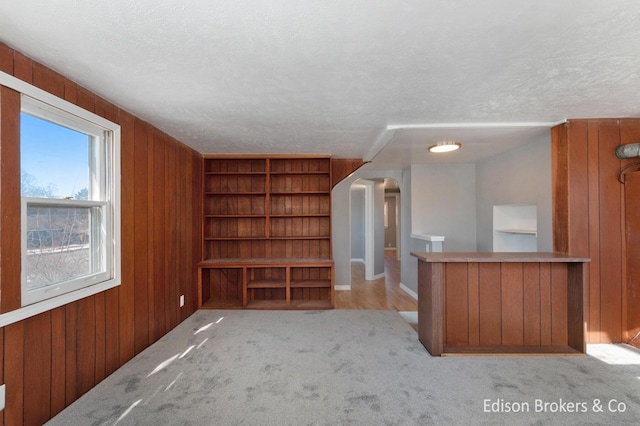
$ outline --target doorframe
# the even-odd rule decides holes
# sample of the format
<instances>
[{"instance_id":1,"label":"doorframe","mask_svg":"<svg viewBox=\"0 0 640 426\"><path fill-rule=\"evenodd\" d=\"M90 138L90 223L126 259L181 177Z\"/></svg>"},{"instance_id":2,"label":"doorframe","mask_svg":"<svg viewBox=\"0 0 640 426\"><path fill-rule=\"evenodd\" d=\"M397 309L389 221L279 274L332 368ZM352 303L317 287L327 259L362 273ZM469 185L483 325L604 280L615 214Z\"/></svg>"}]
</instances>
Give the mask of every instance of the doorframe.
<instances>
[{"instance_id":1,"label":"doorframe","mask_svg":"<svg viewBox=\"0 0 640 426\"><path fill-rule=\"evenodd\" d=\"M401 192L392 192L388 193L385 193L385 197L395 197L395 211L396 247L395 246L396 252L396 256L397 260L401 260L401 245L400 234L401 236L400 228L401 224L400 219L400 200Z\"/></svg>"},{"instance_id":2,"label":"doorframe","mask_svg":"<svg viewBox=\"0 0 640 426\"><path fill-rule=\"evenodd\" d=\"M365 263L365 280L372 280L376 279L374 266L375 256L375 240L374 235L375 233L374 218L375 213L374 208L374 182L366 180L359 181L365 186L365 201L364 205L365 215L364 250L365 249L364 257Z\"/></svg>"}]
</instances>

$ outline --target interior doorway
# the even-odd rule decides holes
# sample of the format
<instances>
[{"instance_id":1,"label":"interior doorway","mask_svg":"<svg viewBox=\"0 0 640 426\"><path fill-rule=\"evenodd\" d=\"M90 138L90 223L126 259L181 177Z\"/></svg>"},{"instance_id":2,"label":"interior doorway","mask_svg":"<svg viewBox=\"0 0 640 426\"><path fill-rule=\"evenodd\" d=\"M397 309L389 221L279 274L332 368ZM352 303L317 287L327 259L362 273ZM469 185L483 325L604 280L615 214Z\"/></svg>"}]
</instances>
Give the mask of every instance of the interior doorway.
<instances>
[{"instance_id":1,"label":"interior doorway","mask_svg":"<svg viewBox=\"0 0 640 426\"><path fill-rule=\"evenodd\" d=\"M376 306L393 308L399 305L407 307L407 302L388 302L408 295L400 288L401 214L401 194L399 185L395 180L382 178L359 179L352 183L350 190L350 212L351 290L339 292L341 299L337 300L336 307L344 306L353 309ZM408 305L416 301L409 297ZM361 301L354 300L360 296Z\"/></svg>"},{"instance_id":2,"label":"interior doorway","mask_svg":"<svg viewBox=\"0 0 640 426\"><path fill-rule=\"evenodd\" d=\"M384 228L384 244L385 250L395 250L396 259L400 261L401 236L400 231L400 188L398 184L394 179L386 178L384 181Z\"/></svg>"}]
</instances>

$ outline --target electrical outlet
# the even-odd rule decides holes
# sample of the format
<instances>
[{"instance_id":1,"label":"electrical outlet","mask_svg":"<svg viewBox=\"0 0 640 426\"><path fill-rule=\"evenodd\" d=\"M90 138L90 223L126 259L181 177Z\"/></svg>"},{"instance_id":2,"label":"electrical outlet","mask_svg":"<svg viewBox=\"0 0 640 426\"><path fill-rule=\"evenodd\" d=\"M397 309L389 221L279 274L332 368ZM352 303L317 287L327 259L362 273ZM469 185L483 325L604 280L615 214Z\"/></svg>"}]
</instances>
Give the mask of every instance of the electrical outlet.
<instances>
[{"instance_id":1,"label":"electrical outlet","mask_svg":"<svg viewBox=\"0 0 640 426\"><path fill-rule=\"evenodd\" d=\"M183 307L185 302L184 301L184 295L181 295L179 300L180 306L181 307Z\"/></svg>"},{"instance_id":2,"label":"electrical outlet","mask_svg":"<svg viewBox=\"0 0 640 426\"><path fill-rule=\"evenodd\" d=\"M4 410L5 406L5 392L6 394L5 388L5 384L1 384L3 385L0 385L0 410Z\"/></svg>"}]
</instances>

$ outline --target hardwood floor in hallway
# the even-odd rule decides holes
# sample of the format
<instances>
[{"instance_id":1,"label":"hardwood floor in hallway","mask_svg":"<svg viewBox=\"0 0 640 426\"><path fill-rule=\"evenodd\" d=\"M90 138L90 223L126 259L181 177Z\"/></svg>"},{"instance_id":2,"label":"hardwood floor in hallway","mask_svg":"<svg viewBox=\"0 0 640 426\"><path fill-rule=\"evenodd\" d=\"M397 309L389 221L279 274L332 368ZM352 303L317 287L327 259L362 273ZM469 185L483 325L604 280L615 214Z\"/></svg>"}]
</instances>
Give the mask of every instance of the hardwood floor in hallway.
<instances>
[{"instance_id":1,"label":"hardwood floor in hallway","mask_svg":"<svg viewBox=\"0 0 640 426\"><path fill-rule=\"evenodd\" d=\"M417 301L399 287L400 281L400 263L396 258L396 250L385 250L385 276L376 280L368 281L364 280L364 264L359 262L351 262L351 291L335 291L335 309L364 309L410 311L417 311Z\"/></svg>"}]
</instances>

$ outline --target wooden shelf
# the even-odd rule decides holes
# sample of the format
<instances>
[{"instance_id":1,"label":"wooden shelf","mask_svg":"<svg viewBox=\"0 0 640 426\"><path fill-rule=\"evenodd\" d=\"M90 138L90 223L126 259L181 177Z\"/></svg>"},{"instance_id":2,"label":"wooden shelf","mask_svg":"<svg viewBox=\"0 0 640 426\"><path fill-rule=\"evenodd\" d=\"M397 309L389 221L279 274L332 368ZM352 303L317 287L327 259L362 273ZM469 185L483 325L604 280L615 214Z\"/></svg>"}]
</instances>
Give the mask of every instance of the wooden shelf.
<instances>
[{"instance_id":1,"label":"wooden shelf","mask_svg":"<svg viewBox=\"0 0 640 426\"><path fill-rule=\"evenodd\" d=\"M303 214L296 214L290 213L292 214L270 214L269 217L274 218L296 218L315 217L319 217L323 218L325 217L330 218L331 216L332 215L323 213Z\"/></svg>"},{"instance_id":2,"label":"wooden shelf","mask_svg":"<svg viewBox=\"0 0 640 426\"><path fill-rule=\"evenodd\" d=\"M247 241L266 240L270 238L265 236L257 237L237 237L233 236L221 237L216 237L213 236L209 237L205 237L204 240L207 241Z\"/></svg>"},{"instance_id":3,"label":"wooden shelf","mask_svg":"<svg viewBox=\"0 0 640 426\"><path fill-rule=\"evenodd\" d=\"M331 280L327 279L328 280L320 279L318 280L297 280L291 282L291 288L331 288Z\"/></svg>"},{"instance_id":4,"label":"wooden shelf","mask_svg":"<svg viewBox=\"0 0 640 426\"><path fill-rule=\"evenodd\" d=\"M329 301L323 300L292 300L289 306L286 305L286 300L255 300L248 303L246 309L267 310L285 310L289 309L302 310L322 310L333 309L333 307Z\"/></svg>"},{"instance_id":5,"label":"wooden shelf","mask_svg":"<svg viewBox=\"0 0 640 426\"><path fill-rule=\"evenodd\" d=\"M278 280L254 280L256 281L251 281L247 283L247 289L257 289L280 288L286 288L286 281Z\"/></svg>"},{"instance_id":6,"label":"wooden shelf","mask_svg":"<svg viewBox=\"0 0 640 426\"><path fill-rule=\"evenodd\" d=\"M276 300L252 300L247 304L246 308L251 309L276 310L283 309L287 309L286 300L274 299Z\"/></svg>"},{"instance_id":7,"label":"wooden shelf","mask_svg":"<svg viewBox=\"0 0 640 426\"><path fill-rule=\"evenodd\" d=\"M206 171L204 172L205 176L210 175L220 175L225 176L232 175L230 176L245 175L259 175L266 176L267 172L254 172L246 171L248 172L240 171L233 171L229 172L217 171Z\"/></svg>"},{"instance_id":8,"label":"wooden shelf","mask_svg":"<svg viewBox=\"0 0 640 426\"><path fill-rule=\"evenodd\" d=\"M202 304L201 308L206 309L242 309L243 307L242 300L233 300L221 301L209 300Z\"/></svg>"},{"instance_id":9,"label":"wooden shelf","mask_svg":"<svg viewBox=\"0 0 640 426\"><path fill-rule=\"evenodd\" d=\"M204 193L205 196L232 196L236 197L239 196L254 195L261 196L266 196L267 192L258 192L254 191L248 192L239 192L219 191L209 191Z\"/></svg>"},{"instance_id":10,"label":"wooden shelf","mask_svg":"<svg viewBox=\"0 0 640 426\"><path fill-rule=\"evenodd\" d=\"M234 267L238 268L249 267L253 268L258 267L276 267L280 266L285 267L329 267L333 266L333 260L325 258L221 258L217 259L207 259L198 263L198 266L203 267L219 268Z\"/></svg>"},{"instance_id":11,"label":"wooden shelf","mask_svg":"<svg viewBox=\"0 0 640 426\"><path fill-rule=\"evenodd\" d=\"M232 219L237 218L265 218L268 216L264 214L205 214L204 217L207 218L228 218Z\"/></svg>"},{"instance_id":12,"label":"wooden shelf","mask_svg":"<svg viewBox=\"0 0 640 426\"><path fill-rule=\"evenodd\" d=\"M332 238L328 235L324 236L270 236L269 239L274 240L317 240L328 239Z\"/></svg>"},{"instance_id":13,"label":"wooden shelf","mask_svg":"<svg viewBox=\"0 0 640 426\"><path fill-rule=\"evenodd\" d=\"M326 300L292 300L290 305L292 309L317 310L332 309L333 307L330 301Z\"/></svg>"},{"instance_id":14,"label":"wooden shelf","mask_svg":"<svg viewBox=\"0 0 640 426\"><path fill-rule=\"evenodd\" d=\"M202 251L204 260L198 264L198 303L201 307L264 309L330 309L333 305L333 263L331 256L331 156L256 156L224 156L205 156L203 160L203 208Z\"/></svg>"},{"instance_id":15,"label":"wooden shelf","mask_svg":"<svg viewBox=\"0 0 640 426\"><path fill-rule=\"evenodd\" d=\"M283 191L279 192L275 191L271 191L270 195L275 196L297 195L326 195L328 191Z\"/></svg>"},{"instance_id":16,"label":"wooden shelf","mask_svg":"<svg viewBox=\"0 0 640 426\"><path fill-rule=\"evenodd\" d=\"M270 172L271 175L324 175L328 175L331 173L328 171L298 171L282 172L276 171L278 172Z\"/></svg>"}]
</instances>

